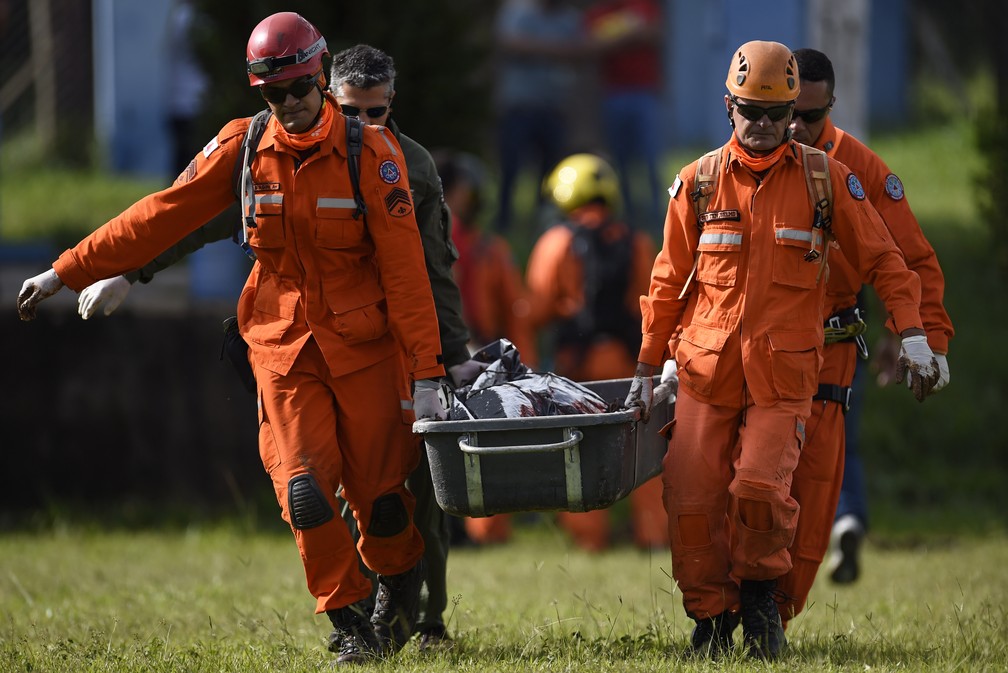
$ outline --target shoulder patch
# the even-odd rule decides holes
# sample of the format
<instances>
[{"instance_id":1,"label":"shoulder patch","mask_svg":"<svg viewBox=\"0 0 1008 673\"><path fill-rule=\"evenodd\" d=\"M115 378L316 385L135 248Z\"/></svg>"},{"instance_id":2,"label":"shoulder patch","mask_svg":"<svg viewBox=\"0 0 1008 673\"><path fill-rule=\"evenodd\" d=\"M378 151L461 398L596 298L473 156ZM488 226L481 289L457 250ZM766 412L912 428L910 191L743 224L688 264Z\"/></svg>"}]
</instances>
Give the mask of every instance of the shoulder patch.
<instances>
[{"instance_id":1,"label":"shoulder patch","mask_svg":"<svg viewBox=\"0 0 1008 673\"><path fill-rule=\"evenodd\" d=\"M885 191L892 199L897 201L904 198L904 187L899 177L891 173L885 178Z\"/></svg>"},{"instance_id":2,"label":"shoulder patch","mask_svg":"<svg viewBox=\"0 0 1008 673\"><path fill-rule=\"evenodd\" d=\"M852 197L859 201L865 199L865 191L858 178L854 173L849 173L846 179L848 189Z\"/></svg>"},{"instance_id":3,"label":"shoulder patch","mask_svg":"<svg viewBox=\"0 0 1008 673\"><path fill-rule=\"evenodd\" d=\"M400 187L396 187L389 192L385 197L385 202L386 208L390 215L397 217L404 217L412 212L412 202L409 192Z\"/></svg>"},{"instance_id":4,"label":"shoulder patch","mask_svg":"<svg viewBox=\"0 0 1008 673\"><path fill-rule=\"evenodd\" d=\"M203 149L203 154L205 158L209 158L209 157L219 146L218 136L215 136L212 140L205 145Z\"/></svg>"},{"instance_id":5,"label":"shoulder patch","mask_svg":"<svg viewBox=\"0 0 1008 673\"><path fill-rule=\"evenodd\" d=\"M393 160L384 160L379 167L379 176L386 184L396 184L400 178L400 171L398 166Z\"/></svg>"},{"instance_id":6,"label":"shoulder patch","mask_svg":"<svg viewBox=\"0 0 1008 673\"><path fill-rule=\"evenodd\" d=\"M677 174L673 183L668 189L668 192L671 198L675 199L683 184L681 179L678 174Z\"/></svg>"},{"instance_id":7,"label":"shoulder patch","mask_svg":"<svg viewBox=\"0 0 1008 673\"><path fill-rule=\"evenodd\" d=\"M174 184L184 184L192 180L195 176L197 172L197 163L195 157L177 177Z\"/></svg>"}]
</instances>

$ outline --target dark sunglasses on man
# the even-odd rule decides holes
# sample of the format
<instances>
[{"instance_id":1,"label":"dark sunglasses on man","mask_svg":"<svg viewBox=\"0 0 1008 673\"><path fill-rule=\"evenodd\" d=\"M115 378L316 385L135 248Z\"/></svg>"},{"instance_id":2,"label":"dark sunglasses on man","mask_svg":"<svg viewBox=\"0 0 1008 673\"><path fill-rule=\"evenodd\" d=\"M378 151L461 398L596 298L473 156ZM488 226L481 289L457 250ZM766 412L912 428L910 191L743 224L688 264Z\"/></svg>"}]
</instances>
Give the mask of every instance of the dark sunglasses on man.
<instances>
[{"instance_id":1,"label":"dark sunglasses on man","mask_svg":"<svg viewBox=\"0 0 1008 673\"><path fill-rule=\"evenodd\" d=\"M795 109L794 117L800 119L806 123L815 123L822 120L830 111L833 105L835 99L831 99L830 103L825 107L799 111Z\"/></svg>"},{"instance_id":2,"label":"dark sunglasses on man","mask_svg":"<svg viewBox=\"0 0 1008 673\"><path fill-rule=\"evenodd\" d=\"M778 122L786 117L793 107L793 103L765 108L760 106L740 103L737 97L731 95L731 100L735 108L742 117L750 121L755 122L760 121L765 114L772 122Z\"/></svg>"},{"instance_id":3,"label":"dark sunglasses on man","mask_svg":"<svg viewBox=\"0 0 1008 673\"><path fill-rule=\"evenodd\" d=\"M281 104L285 101L288 94L293 96L298 99L305 98L317 85L317 75L307 75L294 80L286 87L281 87L273 85L264 85L260 86L260 92L263 98L268 102L275 104Z\"/></svg>"},{"instance_id":4,"label":"dark sunglasses on man","mask_svg":"<svg viewBox=\"0 0 1008 673\"><path fill-rule=\"evenodd\" d=\"M359 117L362 109L363 109L369 119L375 119L381 117L388 111L389 105L366 108L362 108L346 104L340 104L340 107L343 114L349 117Z\"/></svg>"}]
</instances>

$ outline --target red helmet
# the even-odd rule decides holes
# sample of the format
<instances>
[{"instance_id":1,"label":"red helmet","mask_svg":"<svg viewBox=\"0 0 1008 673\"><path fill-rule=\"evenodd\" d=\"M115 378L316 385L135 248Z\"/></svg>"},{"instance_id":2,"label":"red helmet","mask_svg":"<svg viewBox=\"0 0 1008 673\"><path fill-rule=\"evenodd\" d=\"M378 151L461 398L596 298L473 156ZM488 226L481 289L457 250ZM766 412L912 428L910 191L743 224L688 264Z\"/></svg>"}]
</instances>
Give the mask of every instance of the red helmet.
<instances>
[{"instance_id":1,"label":"red helmet","mask_svg":"<svg viewBox=\"0 0 1008 673\"><path fill-rule=\"evenodd\" d=\"M297 13L291 12L281 12L272 15L260 22L252 32L247 45L247 70L251 87L279 80L314 74L324 69L323 60L328 54L325 40L317 28Z\"/></svg>"}]
</instances>

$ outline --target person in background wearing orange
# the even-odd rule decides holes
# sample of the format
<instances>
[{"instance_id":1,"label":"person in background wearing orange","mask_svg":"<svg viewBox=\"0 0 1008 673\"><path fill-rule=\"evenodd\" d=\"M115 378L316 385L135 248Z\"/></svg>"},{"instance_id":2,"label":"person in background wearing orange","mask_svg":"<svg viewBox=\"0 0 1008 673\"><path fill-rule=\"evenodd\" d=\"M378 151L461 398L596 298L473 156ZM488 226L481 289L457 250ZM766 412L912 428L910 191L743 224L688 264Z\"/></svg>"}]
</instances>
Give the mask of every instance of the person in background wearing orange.
<instances>
[{"instance_id":1,"label":"person in background wearing orange","mask_svg":"<svg viewBox=\"0 0 1008 673\"><path fill-rule=\"evenodd\" d=\"M650 266L657 251L649 235L632 229L620 216L621 198L617 173L603 158L590 154L575 154L561 161L543 183L543 192L563 216L563 220L548 229L536 242L528 260L526 282L533 300L533 326L548 334L554 363L551 371L576 381L606 380L632 377L635 365L634 357L640 346L640 295L647 291ZM667 521L661 501L661 481L657 476L630 493L631 523L635 544L644 549L668 547ZM558 523L570 532L577 546L590 551L601 551L611 544L610 515L608 509L580 513L560 512Z\"/></svg>"},{"instance_id":2,"label":"person in background wearing orange","mask_svg":"<svg viewBox=\"0 0 1008 673\"><path fill-rule=\"evenodd\" d=\"M446 149L433 152L442 185L445 201L452 215L452 239L460 255L453 266L454 277L461 292L463 318L471 333L470 348L477 349L502 337L510 340L518 350L524 363L534 369L537 363L537 349L530 325L530 304L521 276L508 243L503 237L485 230L480 223L484 194L487 185L486 168L476 155ZM463 522L465 533L469 540L478 544L494 544L509 541L512 532L510 515L500 514L487 517L465 518Z\"/></svg>"},{"instance_id":3,"label":"person in background wearing orange","mask_svg":"<svg viewBox=\"0 0 1008 673\"><path fill-rule=\"evenodd\" d=\"M826 339L818 385L806 431L807 440L794 473L791 494L801 508L794 540L789 548L793 567L777 584L785 598L778 606L785 624L802 610L826 552L843 480L845 441L844 417L851 394L857 355L859 333L865 326L855 309L863 278L843 254L833 254L831 260L824 307ZM942 389L950 381L946 353L954 330L943 304L944 278L934 251L924 235L907 202L902 183L877 154L833 124L828 113L835 102L833 65L824 53L811 49L800 49L794 52L799 69L801 86L790 127L794 140L817 148L846 165L856 175L910 269L920 277L921 293L920 313L928 344L938 360L940 377L932 392Z\"/></svg>"},{"instance_id":4,"label":"person in background wearing orange","mask_svg":"<svg viewBox=\"0 0 1008 673\"><path fill-rule=\"evenodd\" d=\"M789 48L777 42L752 41L733 51L727 73L725 107L733 132L727 144L682 169L671 187L662 248L654 262L648 295L642 297L642 343L626 406L639 406L648 418L653 404L653 379L675 331L679 386L669 448L663 464L664 501L669 520L673 576L683 594L683 607L696 623L689 646L696 655L718 657L733 648L733 632L740 620L749 657L775 660L787 643L774 597L778 579L792 568L789 552L799 512L789 489L803 444L822 357L826 262L833 240L877 290L902 337L901 367L917 400L923 400L938 380L938 364L926 340L919 313L920 279L907 267L855 175L837 161L789 140L788 128L800 89L798 66ZM827 177L833 196L827 213L809 197L813 166L821 181ZM703 162L705 187L697 190L698 168ZM708 174L717 176L717 183L705 182Z\"/></svg>"},{"instance_id":5,"label":"person in background wearing orange","mask_svg":"<svg viewBox=\"0 0 1008 673\"><path fill-rule=\"evenodd\" d=\"M244 164L241 201L245 208L240 234L257 257L238 303L238 329L248 344L259 404L259 451L284 517L294 534L317 613L325 612L334 626L329 645L340 663L355 663L396 652L412 634L423 576L424 542L412 521L414 498L403 482L420 457L408 427L415 418L447 418L438 394L443 375L437 320L400 145L392 134L377 126L363 127L360 181L367 218L357 216L348 163L346 121L335 98L325 90L330 54L318 29L295 12L281 12L267 17L253 29L247 45L247 75L272 112L251 164ZM24 282L16 304L22 320L33 320L39 303L66 285L75 290L140 267L234 203L233 174L251 117L227 123L168 188L144 198L59 257L51 269ZM356 548L346 525L337 514L336 492L341 484L363 532ZM358 568L358 554L378 576L379 590L372 606L370 581ZM404 361L416 385L411 401Z\"/></svg>"}]
</instances>

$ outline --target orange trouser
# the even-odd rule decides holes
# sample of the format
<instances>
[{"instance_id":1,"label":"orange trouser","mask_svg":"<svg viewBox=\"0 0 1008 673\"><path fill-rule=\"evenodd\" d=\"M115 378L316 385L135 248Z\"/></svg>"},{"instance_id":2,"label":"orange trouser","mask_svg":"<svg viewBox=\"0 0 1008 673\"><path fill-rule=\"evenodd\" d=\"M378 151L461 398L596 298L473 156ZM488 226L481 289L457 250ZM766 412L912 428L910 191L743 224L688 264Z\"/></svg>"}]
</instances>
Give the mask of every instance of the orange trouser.
<instances>
[{"instance_id":1,"label":"orange trouser","mask_svg":"<svg viewBox=\"0 0 1008 673\"><path fill-rule=\"evenodd\" d=\"M464 519L464 525L468 538L478 544L490 544L503 543L509 541L512 533L510 514L498 514L486 517L468 517Z\"/></svg>"},{"instance_id":2,"label":"orange trouser","mask_svg":"<svg viewBox=\"0 0 1008 673\"><path fill-rule=\"evenodd\" d=\"M815 400L806 427L807 439L793 476L791 495L799 504L801 513L793 542L789 548L794 566L778 583L778 588L788 597L779 606L782 619L786 622L803 609L821 563L827 550L832 526L843 480L845 435L843 407L834 401ZM820 379L821 383L833 383L846 387L852 385L856 364L856 352L854 343L838 343L825 346Z\"/></svg>"},{"instance_id":3,"label":"orange trouser","mask_svg":"<svg viewBox=\"0 0 1008 673\"><path fill-rule=\"evenodd\" d=\"M792 567L788 548L793 538L798 516L798 505L790 495L791 481L803 442L804 424L809 414L811 401L780 401L769 407L758 407L750 403L743 409L712 405L696 400L683 388L676 402L676 419L663 468L664 499L669 518L673 574L683 595L683 604L690 618L700 619L739 609L738 581L771 579L782 576Z\"/></svg>"},{"instance_id":4,"label":"orange trouser","mask_svg":"<svg viewBox=\"0 0 1008 673\"><path fill-rule=\"evenodd\" d=\"M315 341L309 340L287 375L282 376L257 366L254 373L259 389L259 444L262 461L272 480L284 520L291 524L304 566L308 588L317 601L316 613L348 605L371 595L371 582L360 572L357 555L348 527L340 516L335 494L342 482L344 497L354 511L362 534L357 546L362 560L373 572L392 575L411 569L424 552L423 540L412 522L414 499L403 483L418 461L418 445L409 431L402 401L409 398L400 382L404 381L399 357L393 356L360 370L333 378ZM305 473L313 478L334 516L321 524L298 528L293 524L287 486L297 477L302 485ZM375 515L385 518L372 520L372 504L381 497L383 505ZM369 534L371 525L382 534Z\"/></svg>"},{"instance_id":5,"label":"orange trouser","mask_svg":"<svg viewBox=\"0 0 1008 673\"><path fill-rule=\"evenodd\" d=\"M663 548L669 546L668 529L668 522L662 498L663 487L660 477L656 476L633 491L630 495L630 517L634 544L640 549ZM560 512L557 518L559 524L569 532L576 546L589 551L600 551L609 547L611 529L609 509L601 509L587 512Z\"/></svg>"}]
</instances>

